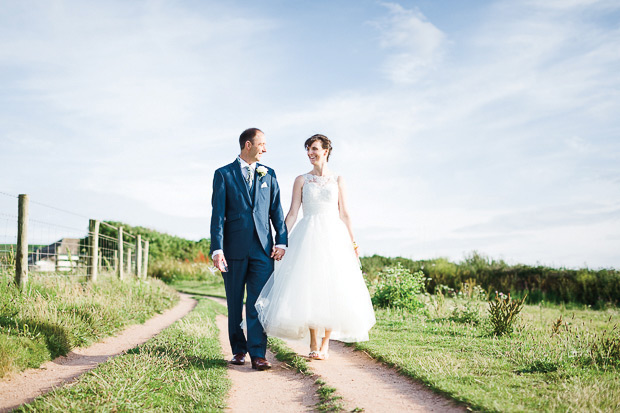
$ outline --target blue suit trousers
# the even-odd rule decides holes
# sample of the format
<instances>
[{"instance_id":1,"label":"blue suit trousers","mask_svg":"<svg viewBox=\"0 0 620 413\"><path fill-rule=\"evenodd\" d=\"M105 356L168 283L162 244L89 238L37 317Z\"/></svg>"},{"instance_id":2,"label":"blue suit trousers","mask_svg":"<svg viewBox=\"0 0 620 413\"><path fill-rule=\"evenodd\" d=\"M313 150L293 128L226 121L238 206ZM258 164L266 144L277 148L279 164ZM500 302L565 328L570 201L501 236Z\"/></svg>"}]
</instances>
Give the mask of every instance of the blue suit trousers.
<instances>
[{"instance_id":1,"label":"blue suit trousers","mask_svg":"<svg viewBox=\"0 0 620 413\"><path fill-rule=\"evenodd\" d=\"M233 354L244 353L249 353L251 358L260 357L264 358L266 353L267 337L258 318L258 313L255 307L256 300L265 284L273 272L274 262L266 253L255 231L254 230L248 256L242 259L227 259L228 267L228 272L222 274L224 281L228 305L228 324L229 338ZM247 287L246 309L247 340L241 326L244 294Z\"/></svg>"}]
</instances>

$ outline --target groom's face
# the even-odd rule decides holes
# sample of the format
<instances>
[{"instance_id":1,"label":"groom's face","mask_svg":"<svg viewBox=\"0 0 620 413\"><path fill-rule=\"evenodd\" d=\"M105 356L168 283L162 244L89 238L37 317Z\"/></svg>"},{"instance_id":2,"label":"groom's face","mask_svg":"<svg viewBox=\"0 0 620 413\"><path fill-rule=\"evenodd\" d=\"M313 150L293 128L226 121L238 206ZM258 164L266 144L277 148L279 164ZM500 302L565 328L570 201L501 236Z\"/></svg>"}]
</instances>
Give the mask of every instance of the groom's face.
<instances>
[{"instance_id":1,"label":"groom's face","mask_svg":"<svg viewBox=\"0 0 620 413\"><path fill-rule=\"evenodd\" d=\"M266 142L264 134L262 132L258 132L256 136L252 140L252 144L249 150L249 155L250 159L254 162L259 162L261 158L262 154L266 152Z\"/></svg>"}]
</instances>

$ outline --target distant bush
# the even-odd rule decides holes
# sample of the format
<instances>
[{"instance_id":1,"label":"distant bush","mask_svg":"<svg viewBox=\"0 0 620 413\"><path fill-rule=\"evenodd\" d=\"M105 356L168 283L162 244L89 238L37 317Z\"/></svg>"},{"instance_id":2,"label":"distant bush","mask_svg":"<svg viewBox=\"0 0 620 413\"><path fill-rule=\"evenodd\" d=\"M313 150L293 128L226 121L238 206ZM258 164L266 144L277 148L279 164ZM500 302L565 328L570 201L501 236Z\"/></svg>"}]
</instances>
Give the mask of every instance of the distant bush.
<instances>
[{"instance_id":1,"label":"distant bush","mask_svg":"<svg viewBox=\"0 0 620 413\"><path fill-rule=\"evenodd\" d=\"M109 224L117 228L122 226L124 230L124 241L133 243L134 239L126 234L139 235L144 239L149 241L149 258L148 275L162 280L167 283L177 280L203 280L212 275L209 270L209 261L210 239L195 241L185 239L142 227L134 227L120 222L105 221ZM118 237L116 231L103 224L100 228L102 234L114 238Z\"/></svg>"},{"instance_id":2,"label":"distant bush","mask_svg":"<svg viewBox=\"0 0 620 413\"><path fill-rule=\"evenodd\" d=\"M422 272L413 273L398 263L395 266L386 268L378 274L372 299L373 305L382 308L400 308L410 310L414 310L425 306L418 296L424 289L424 284L425 278Z\"/></svg>"},{"instance_id":3,"label":"distant bush","mask_svg":"<svg viewBox=\"0 0 620 413\"><path fill-rule=\"evenodd\" d=\"M430 280L426 285L427 292L433 292L438 285L445 285L456 290L464 290L466 283L473 281L486 292L499 291L511 294L515 299L527 295L527 303L537 303L543 301L558 303L577 303L603 307L608 303L615 305L620 304L620 271L613 269L578 269L552 268L543 266L509 265L502 260L494 260L475 252L465 258L463 262L453 263L444 258L415 261L401 257L389 258L376 255L369 257L362 257L361 261L368 280L374 280L382 269L398 263L412 272L422 271Z\"/></svg>"},{"instance_id":4,"label":"distant bush","mask_svg":"<svg viewBox=\"0 0 620 413\"><path fill-rule=\"evenodd\" d=\"M162 258L172 258L193 261L201 254L205 259L209 256L210 243L210 239L202 239L199 241L194 241L171 235L143 227L138 226L134 227L120 222L110 221L105 221L109 224L115 227L123 227L125 235L124 240L133 244L133 239L126 234L140 235L149 241L149 256L155 260ZM100 228L101 234L116 238L118 233L114 230L103 224Z\"/></svg>"},{"instance_id":5,"label":"distant bush","mask_svg":"<svg viewBox=\"0 0 620 413\"><path fill-rule=\"evenodd\" d=\"M209 264L198 262L192 262L170 258L160 258L162 259L153 260L153 264L149 264L149 275L158 278L167 283L183 280L205 280L215 276L211 272Z\"/></svg>"},{"instance_id":6,"label":"distant bush","mask_svg":"<svg viewBox=\"0 0 620 413\"><path fill-rule=\"evenodd\" d=\"M481 323L482 317L478 308L475 304L470 302L466 302L465 304L454 307L451 313L447 319L454 322L465 324L470 324L477 325Z\"/></svg>"}]
</instances>

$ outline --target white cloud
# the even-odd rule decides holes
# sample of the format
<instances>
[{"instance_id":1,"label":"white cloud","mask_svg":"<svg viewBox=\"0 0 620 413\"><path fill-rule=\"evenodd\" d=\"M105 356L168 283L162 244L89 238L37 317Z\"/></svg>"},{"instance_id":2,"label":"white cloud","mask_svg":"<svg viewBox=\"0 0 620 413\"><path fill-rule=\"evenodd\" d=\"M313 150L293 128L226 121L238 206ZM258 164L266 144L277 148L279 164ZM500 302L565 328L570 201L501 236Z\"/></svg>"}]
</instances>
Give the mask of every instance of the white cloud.
<instances>
[{"instance_id":1,"label":"white cloud","mask_svg":"<svg viewBox=\"0 0 620 413\"><path fill-rule=\"evenodd\" d=\"M419 10L406 9L396 3L382 3L389 11L390 17L375 23L381 30L381 47L394 51L384 64L384 70L390 80L396 83L412 84L434 67L440 61L446 40L445 34L430 22L426 18Z\"/></svg>"}]
</instances>

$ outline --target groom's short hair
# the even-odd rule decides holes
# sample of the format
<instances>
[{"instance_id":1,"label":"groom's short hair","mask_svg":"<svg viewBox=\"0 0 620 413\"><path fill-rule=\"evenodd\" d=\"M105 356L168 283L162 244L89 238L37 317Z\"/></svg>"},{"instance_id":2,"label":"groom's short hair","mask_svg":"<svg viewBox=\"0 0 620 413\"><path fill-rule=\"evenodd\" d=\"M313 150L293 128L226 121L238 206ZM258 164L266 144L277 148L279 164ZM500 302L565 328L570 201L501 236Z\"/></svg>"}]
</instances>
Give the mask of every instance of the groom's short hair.
<instances>
[{"instance_id":1,"label":"groom's short hair","mask_svg":"<svg viewBox=\"0 0 620 413\"><path fill-rule=\"evenodd\" d=\"M251 143L253 139L259 132L263 133L260 129L256 128L248 128L242 132L239 138L239 140L240 148L243 149L247 141L251 141Z\"/></svg>"}]
</instances>

